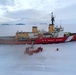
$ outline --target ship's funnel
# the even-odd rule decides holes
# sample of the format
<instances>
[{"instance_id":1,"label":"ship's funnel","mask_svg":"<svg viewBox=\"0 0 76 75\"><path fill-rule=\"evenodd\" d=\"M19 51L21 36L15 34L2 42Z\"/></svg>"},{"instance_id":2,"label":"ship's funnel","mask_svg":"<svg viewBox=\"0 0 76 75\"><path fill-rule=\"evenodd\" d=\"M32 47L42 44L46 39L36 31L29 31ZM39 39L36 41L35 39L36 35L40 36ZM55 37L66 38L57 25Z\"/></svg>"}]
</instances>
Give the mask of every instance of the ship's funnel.
<instances>
[{"instance_id":1,"label":"ship's funnel","mask_svg":"<svg viewBox=\"0 0 76 75\"><path fill-rule=\"evenodd\" d=\"M49 23L48 32L52 32L54 29L54 25L50 24Z\"/></svg>"},{"instance_id":2,"label":"ship's funnel","mask_svg":"<svg viewBox=\"0 0 76 75\"><path fill-rule=\"evenodd\" d=\"M35 26L32 27L32 32L35 33L39 32L38 31L37 27Z\"/></svg>"}]
</instances>

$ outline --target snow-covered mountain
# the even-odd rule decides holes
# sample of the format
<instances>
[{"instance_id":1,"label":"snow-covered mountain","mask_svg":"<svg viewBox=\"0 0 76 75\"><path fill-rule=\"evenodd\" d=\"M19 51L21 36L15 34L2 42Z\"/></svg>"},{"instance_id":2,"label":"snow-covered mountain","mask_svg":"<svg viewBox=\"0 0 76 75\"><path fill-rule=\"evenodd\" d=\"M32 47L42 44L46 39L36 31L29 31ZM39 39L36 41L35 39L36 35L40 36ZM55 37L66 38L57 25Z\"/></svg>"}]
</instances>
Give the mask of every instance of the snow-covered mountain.
<instances>
[{"instance_id":1,"label":"snow-covered mountain","mask_svg":"<svg viewBox=\"0 0 76 75\"><path fill-rule=\"evenodd\" d=\"M48 23L44 17L46 16L46 13L38 10L29 9L27 10L22 10L24 11L20 10L22 11L12 12L8 12L8 14L6 14L6 18L7 17L14 19L14 20L8 23L12 24L14 23L14 24L18 23L31 24L37 24L44 23Z\"/></svg>"}]
</instances>

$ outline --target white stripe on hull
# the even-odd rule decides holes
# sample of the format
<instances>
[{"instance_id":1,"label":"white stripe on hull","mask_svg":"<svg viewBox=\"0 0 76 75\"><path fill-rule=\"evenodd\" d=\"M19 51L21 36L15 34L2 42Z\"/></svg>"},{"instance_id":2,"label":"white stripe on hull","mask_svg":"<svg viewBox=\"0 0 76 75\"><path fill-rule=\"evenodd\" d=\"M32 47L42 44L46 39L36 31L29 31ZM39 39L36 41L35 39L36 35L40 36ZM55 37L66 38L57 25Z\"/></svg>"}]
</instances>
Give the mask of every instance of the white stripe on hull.
<instances>
[{"instance_id":1,"label":"white stripe on hull","mask_svg":"<svg viewBox=\"0 0 76 75\"><path fill-rule=\"evenodd\" d=\"M71 41L73 37L74 36L69 36L66 40L66 42Z\"/></svg>"}]
</instances>

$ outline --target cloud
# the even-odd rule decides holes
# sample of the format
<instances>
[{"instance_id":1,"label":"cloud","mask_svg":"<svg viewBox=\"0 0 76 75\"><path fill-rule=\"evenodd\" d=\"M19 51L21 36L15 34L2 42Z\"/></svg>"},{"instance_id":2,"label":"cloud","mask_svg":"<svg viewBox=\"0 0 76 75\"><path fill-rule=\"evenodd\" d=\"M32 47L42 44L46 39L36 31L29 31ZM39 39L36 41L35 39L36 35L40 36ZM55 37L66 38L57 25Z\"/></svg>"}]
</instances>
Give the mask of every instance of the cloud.
<instances>
[{"instance_id":1,"label":"cloud","mask_svg":"<svg viewBox=\"0 0 76 75\"><path fill-rule=\"evenodd\" d=\"M6 7L8 11L13 11L11 12L21 10L31 9L44 10L48 12L49 11L54 11L52 10L63 8L76 3L76 1L74 0L70 1L72 0L66 0L68 1L64 0L60 1L62 0L5 0L1 1L2 2L0 3Z\"/></svg>"},{"instance_id":2,"label":"cloud","mask_svg":"<svg viewBox=\"0 0 76 75\"><path fill-rule=\"evenodd\" d=\"M1 23L6 22L11 22L15 21L15 19L9 18L1 17L0 19Z\"/></svg>"},{"instance_id":3,"label":"cloud","mask_svg":"<svg viewBox=\"0 0 76 75\"><path fill-rule=\"evenodd\" d=\"M74 0L66 0L68 1L64 0L0 0L0 5L2 5L6 7L9 11L15 11L19 10L32 9L30 8L34 9L43 10L49 10L47 11L53 10L59 8L67 7L68 6L76 3L76 1Z\"/></svg>"},{"instance_id":4,"label":"cloud","mask_svg":"<svg viewBox=\"0 0 76 75\"><path fill-rule=\"evenodd\" d=\"M4 15L6 12L6 8L4 6L0 6L0 17L4 16Z\"/></svg>"},{"instance_id":5,"label":"cloud","mask_svg":"<svg viewBox=\"0 0 76 75\"><path fill-rule=\"evenodd\" d=\"M55 10L61 9L61 10L70 6L76 4L76 1L74 0L0 0L0 17L4 17L8 19L13 19L15 15L15 18L16 16L17 18L20 13L22 14L23 10L25 13L25 10L31 9L35 10L39 10L40 12L40 10L44 12L49 13ZM19 13L18 15L16 14ZM31 12L30 14L32 14ZM12 16L13 14L14 16Z\"/></svg>"},{"instance_id":6,"label":"cloud","mask_svg":"<svg viewBox=\"0 0 76 75\"><path fill-rule=\"evenodd\" d=\"M71 5L76 3L76 1L74 0L66 0L68 1L64 0L14 0L15 5L19 7L21 8L19 9L32 9L30 8L40 10L53 11L53 10L63 8Z\"/></svg>"},{"instance_id":7,"label":"cloud","mask_svg":"<svg viewBox=\"0 0 76 75\"><path fill-rule=\"evenodd\" d=\"M76 4L76 0L56 0L57 6L58 7L60 8L65 7L72 6L70 5Z\"/></svg>"},{"instance_id":8,"label":"cloud","mask_svg":"<svg viewBox=\"0 0 76 75\"><path fill-rule=\"evenodd\" d=\"M0 5L6 5L7 1L8 0L0 0Z\"/></svg>"},{"instance_id":9,"label":"cloud","mask_svg":"<svg viewBox=\"0 0 76 75\"><path fill-rule=\"evenodd\" d=\"M9 5L6 6L8 11L14 12L15 11L23 10L28 9L30 8L31 10L31 6L27 3L27 0L14 0L13 3L15 5L10 6L12 5L9 6Z\"/></svg>"}]
</instances>

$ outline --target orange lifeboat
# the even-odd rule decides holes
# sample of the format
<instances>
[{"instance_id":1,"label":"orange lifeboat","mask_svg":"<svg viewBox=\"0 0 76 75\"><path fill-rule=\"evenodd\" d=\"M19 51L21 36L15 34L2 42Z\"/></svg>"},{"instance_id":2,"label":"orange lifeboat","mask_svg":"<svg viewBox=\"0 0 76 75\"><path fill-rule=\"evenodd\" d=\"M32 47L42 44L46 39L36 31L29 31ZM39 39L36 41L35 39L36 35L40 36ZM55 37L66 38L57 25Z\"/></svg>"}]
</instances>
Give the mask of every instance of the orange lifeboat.
<instances>
[{"instance_id":1,"label":"orange lifeboat","mask_svg":"<svg viewBox=\"0 0 76 75\"><path fill-rule=\"evenodd\" d=\"M28 47L26 48L24 53L26 54L33 55L33 53L37 53L42 52L43 48L41 46L39 47L38 48L34 50L34 48L32 47Z\"/></svg>"}]
</instances>

